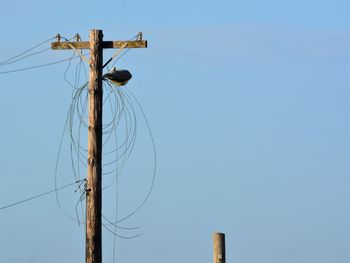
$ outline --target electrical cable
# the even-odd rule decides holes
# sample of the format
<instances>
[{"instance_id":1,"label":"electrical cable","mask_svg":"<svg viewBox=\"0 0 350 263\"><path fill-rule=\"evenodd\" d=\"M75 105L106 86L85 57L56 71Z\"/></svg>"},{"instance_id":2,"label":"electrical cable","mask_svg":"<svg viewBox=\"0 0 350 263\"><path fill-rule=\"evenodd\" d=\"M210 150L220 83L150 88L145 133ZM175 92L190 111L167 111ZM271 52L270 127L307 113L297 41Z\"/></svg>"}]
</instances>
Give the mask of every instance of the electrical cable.
<instances>
[{"instance_id":1,"label":"electrical cable","mask_svg":"<svg viewBox=\"0 0 350 263\"><path fill-rule=\"evenodd\" d=\"M102 224L104 228L110 232L112 234L122 239L132 239L137 237L141 235L142 234L137 234L129 237L120 235L120 234L115 233L115 232L110 229L104 224Z\"/></svg>"},{"instance_id":2,"label":"electrical cable","mask_svg":"<svg viewBox=\"0 0 350 263\"><path fill-rule=\"evenodd\" d=\"M17 55L5 60L0 62L0 66L3 65L10 64L10 60L11 61L22 56L23 55L29 52L46 43L56 38L57 37L52 37L48 39L44 41L43 41L36 45L28 49Z\"/></svg>"},{"instance_id":3,"label":"electrical cable","mask_svg":"<svg viewBox=\"0 0 350 263\"><path fill-rule=\"evenodd\" d=\"M35 199L52 193L61 190L78 183L83 180L80 180L81 181L76 181L73 183L68 184L64 186L60 187L54 189L37 195L21 200L2 207L0 207L0 210L2 210L19 204ZM86 179L82 179L84 180Z\"/></svg>"},{"instance_id":4,"label":"electrical cable","mask_svg":"<svg viewBox=\"0 0 350 263\"><path fill-rule=\"evenodd\" d=\"M132 216L136 213L141 209L148 199L153 189L155 181L157 165L157 156L154 138L149 123L140 103L139 102L130 90L126 89L124 90L126 90L129 92L134 99L138 105L142 113L144 119L146 123L148 129L152 144L154 157L154 167L151 185L145 197L138 207L126 216L121 219L120 219L115 223L119 223L123 221L124 221Z\"/></svg>"},{"instance_id":5,"label":"electrical cable","mask_svg":"<svg viewBox=\"0 0 350 263\"><path fill-rule=\"evenodd\" d=\"M107 61L102 67L102 69L106 67L122 50L126 47L127 43L126 42L124 46L120 49L109 59ZM143 37L139 35L141 34L142 35L142 33L140 33L139 34L138 34L134 37L126 41L127 42L127 41L131 41L139 38L139 37L141 38ZM125 53L120 56L117 60L130 50L130 47ZM113 66L114 65L116 61L113 63L112 68ZM108 70L109 72L109 69L107 66Z\"/></svg>"},{"instance_id":6,"label":"electrical cable","mask_svg":"<svg viewBox=\"0 0 350 263\"><path fill-rule=\"evenodd\" d=\"M12 64L20 61L25 59L26 58L39 54L40 54L46 51L51 49L51 47L47 48L46 48L42 50L29 54L23 57L21 57L17 59L4 63L1 63L0 66L3 66Z\"/></svg>"},{"instance_id":7,"label":"electrical cable","mask_svg":"<svg viewBox=\"0 0 350 263\"><path fill-rule=\"evenodd\" d=\"M5 74L17 72L24 71L32 69L34 69L49 66L57 64L68 61L74 59L78 58L81 56L76 56L71 58L65 59L64 59L53 62L43 64L34 66L12 70L5 71L1 71L0 74Z\"/></svg>"}]
</instances>

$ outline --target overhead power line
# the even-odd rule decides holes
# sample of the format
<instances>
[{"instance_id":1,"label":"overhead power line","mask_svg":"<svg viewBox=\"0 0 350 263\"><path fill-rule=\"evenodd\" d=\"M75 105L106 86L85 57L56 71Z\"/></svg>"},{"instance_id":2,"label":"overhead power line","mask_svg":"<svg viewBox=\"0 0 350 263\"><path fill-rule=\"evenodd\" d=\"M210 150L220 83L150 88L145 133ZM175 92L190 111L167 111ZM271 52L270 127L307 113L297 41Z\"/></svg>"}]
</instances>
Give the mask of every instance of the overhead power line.
<instances>
[{"instance_id":1,"label":"overhead power line","mask_svg":"<svg viewBox=\"0 0 350 263\"><path fill-rule=\"evenodd\" d=\"M39 43L36 45L12 57L2 61L0 61L0 67L2 67L16 63L21 61L25 59L42 53L46 51L51 49L50 47L38 50L34 50L56 38L58 37L56 36L48 39ZM68 61L79 57L84 55L85 54L80 54L80 56L73 56L69 58L51 62L37 65L20 68L1 71L0 70L0 74L5 74L18 72L33 69L40 68ZM69 39L68 39L64 38L67 43L71 40Z\"/></svg>"},{"instance_id":2,"label":"overhead power line","mask_svg":"<svg viewBox=\"0 0 350 263\"><path fill-rule=\"evenodd\" d=\"M76 57L67 58L69 59L64 59L52 62L39 65L33 66L28 67L24 68L17 69L5 71L0 71L0 74L5 74L17 72L22 71L38 68L49 66L57 64L68 61L74 59L81 57L79 56L74 56Z\"/></svg>"},{"instance_id":3,"label":"overhead power line","mask_svg":"<svg viewBox=\"0 0 350 263\"><path fill-rule=\"evenodd\" d=\"M6 209L31 200L41 197L66 188L73 185L78 183L86 179L81 179L83 180L75 181L75 182L49 191L36 195L30 197L22 200L20 201L15 202L2 207L0 207L0 210Z\"/></svg>"},{"instance_id":4,"label":"overhead power line","mask_svg":"<svg viewBox=\"0 0 350 263\"><path fill-rule=\"evenodd\" d=\"M43 41L36 45L24 51L19 54L5 60L0 62L0 66L13 63L24 58L34 55L42 52L36 52L32 54L26 55L25 57L19 58L22 56L33 50L46 43L56 38L54 37L52 37L48 39L44 41ZM14 60L16 61L13 61Z\"/></svg>"}]
</instances>

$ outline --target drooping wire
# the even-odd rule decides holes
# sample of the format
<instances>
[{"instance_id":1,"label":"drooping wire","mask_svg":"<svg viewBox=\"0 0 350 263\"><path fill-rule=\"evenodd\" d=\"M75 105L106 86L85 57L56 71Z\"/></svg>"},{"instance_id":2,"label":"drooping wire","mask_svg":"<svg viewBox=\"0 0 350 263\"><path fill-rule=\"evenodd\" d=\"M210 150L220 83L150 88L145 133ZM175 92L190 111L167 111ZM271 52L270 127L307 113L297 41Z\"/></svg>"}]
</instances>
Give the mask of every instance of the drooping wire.
<instances>
[{"instance_id":1,"label":"drooping wire","mask_svg":"<svg viewBox=\"0 0 350 263\"><path fill-rule=\"evenodd\" d=\"M140 103L131 91L126 88L125 88L130 94L137 104L141 112L146 123L149 134L151 139L153 151L154 159L154 166L152 178L152 181L148 191L145 197L139 205L139 206L126 216L125 216L121 219L114 223L119 223L124 221L132 216L138 212L144 205L150 196L152 192L154 185L156 176L157 164L157 155L154 138L148 120L144 111Z\"/></svg>"},{"instance_id":2,"label":"drooping wire","mask_svg":"<svg viewBox=\"0 0 350 263\"><path fill-rule=\"evenodd\" d=\"M86 82L77 89L73 97L73 99L71 103L70 109L68 112L66 120L59 145L59 147L56 160L55 173L55 185L59 184L58 183L58 167L65 134L68 131L69 136L70 140L71 156L71 160L73 157L73 153L77 153L77 156L80 158L80 145L76 145L74 137L72 133L72 126L71 126L73 122L72 117L77 100L82 92L87 89L88 82ZM69 215L61 205L58 194L56 192L56 201L58 206L63 213L69 218L74 221L79 222L79 220L76 220L73 216ZM77 172L73 166L72 168L74 176L74 178L80 178L77 174ZM84 163L82 159L80 159L78 161ZM70 162L74 165L74 159ZM60 177L66 180L68 180L66 178L62 177L62 174Z\"/></svg>"},{"instance_id":3,"label":"drooping wire","mask_svg":"<svg viewBox=\"0 0 350 263\"><path fill-rule=\"evenodd\" d=\"M38 54L51 48L48 48L40 52L36 52L32 54L27 55L24 57L22 57L22 56L35 49L43 45L56 38L57 37L52 37L48 39L44 41L43 41L36 45L24 51L19 54L5 60L0 62L0 66L10 64L21 60L28 57L32 56L36 54Z\"/></svg>"},{"instance_id":4,"label":"drooping wire","mask_svg":"<svg viewBox=\"0 0 350 263\"><path fill-rule=\"evenodd\" d=\"M132 239L140 236L142 234L138 234L131 236L124 236L117 233L112 230L105 224L103 224L103 227L107 230L112 234L120 238L125 239Z\"/></svg>"},{"instance_id":5,"label":"drooping wire","mask_svg":"<svg viewBox=\"0 0 350 263\"><path fill-rule=\"evenodd\" d=\"M72 183L68 184L64 186L59 187L55 187L55 189L49 191L36 195L30 197L13 203L0 207L0 211L1 210L18 205L31 200L36 199L43 196L59 191L73 185L78 183L82 181L81 179L80 181L76 181ZM85 180L84 178L83 180Z\"/></svg>"},{"instance_id":6,"label":"drooping wire","mask_svg":"<svg viewBox=\"0 0 350 263\"><path fill-rule=\"evenodd\" d=\"M41 50L28 54L27 53L52 40L56 38L57 37L53 37L38 44L33 47L28 49L21 53L15 56L0 62L0 67L15 63L23 60L29 57L40 54L50 49L51 49L51 47L45 48ZM79 56L73 56L67 59L64 59L51 62L37 65L31 66L15 69L10 70L0 71L0 74L6 74L24 71L39 68L45 67L57 64L81 57L81 55L77 55ZM70 41L72 38L70 39L66 39L66 41Z\"/></svg>"},{"instance_id":7,"label":"drooping wire","mask_svg":"<svg viewBox=\"0 0 350 263\"><path fill-rule=\"evenodd\" d=\"M138 229L138 227L123 227L119 224L128 219L141 209L148 199L154 187L157 162L155 145L153 136L148 121L140 103L137 101L135 96L125 88L120 88L108 80L103 81L104 94L103 101L103 107L109 104L110 109L104 117L103 126L103 147L103 169L103 178L109 180L104 180L103 191L107 191L114 181L116 188L115 187L116 194L115 217L113 221L109 219L103 214L103 227L114 236L114 248L113 257L115 261L115 255L116 237L129 239L139 236L139 234L128 236L116 233L122 230L131 231ZM152 175L152 181L146 195L135 209L124 217L120 218L118 210L119 194L118 179L126 162L131 155L135 145L137 130L137 109L141 112L142 116L146 123L151 140L154 156L154 169ZM74 81L70 81L67 77L72 64L72 55L64 75L65 79L73 89L72 92L72 100L67 115L66 121L61 140L56 164L55 185L59 177L66 179L62 175L58 175L58 164L63 144L63 135L68 133L72 173L75 179L81 179L80 172L81 168L87 169L87 149L86 142L82 143L80 139L85 138L82 134L83 129L85 133L88 126L88 86L87 75L84 63L80 60L79 64L75 67L75 76ZM82 203L86 195L85 191L79 188L80 194L74 207L75 211L75 217L63 209L57 193L56 198L58 205L65 215L79 224L85 224L84 220L80 220L77 210L79 203L82 207ZM79 84L82 69L84 69L86 80L83 84ZM128 49L118 57L114 63L130 50ZM82 208L82 213L84 216L84 209Z\"/></svg>"},{"instance_id":8,"label":"drooping wire","mask_svg":"<svg viewBox=\"0 0 350 263\"><path fill-rule=\"evenodd\" d=\"M136 209L128 215L116 222L119 223L130 217L138 211L139 211L149 197L153 188L156 171L156 153L154 139L148 121L140 103L137 101L135 96L125 87L123 92L119 90L116 94L124 106L118 111L125 112L126 120L130 118L134 121L135 119L135 115L131 115L127 111L131 111L135 114L133 107L130 101L132 97L135 100L142 113L143 117L145 121L151 138L154 156L154 168L151 186L144 199ZM78 99L84 98L85 103L87 99L87 83L86 83L76 90L67 118L67 122L66 126L69 132L69 136L71 141L71 146L78 159L76 163L80 163L86 167L85 161L87 157L86 155L87 149L80 145L80 142L77 142L74 136L74 127L73 129L75 110L77 105L79 105ZM123 145L123 150L121 154L117 154L117 157L113 160L104 164L108 166L113 163L115 163L122 158L122 161L118 168L114 169L114 170L103 173L105 175L113 173L119 170L119 171L130 155L135 141L135 124L133 124L134 129L128 129L124 142L120 144L113 150L104 154L116 153ZM79 119L79 123L86 127L87 127L86 118L80 112L78 115ZM116 112L112 120L116 123L120 122L121 115L120 112ZM124 91L127 91L131 94L129 95ZM131 108L126 109L126 105ZM82 111L86 114L86 109ZM118 120L114 117L118 115ZM80 177L75 176L76 180ZM131 139L128 143L128 141L131 135ZM81 96L85 92L85 96ZM118 90L115 87L114 90ZM76 110L79 112L82 110ZM75 170L73 174L76 174ZM104 190L108 187L107 185ZM81 152L82 149L84 153Z\"/></svg>"},{"instance_id":9,"label":"drooping wire","mask_svg":"<svg viewBox=\"0 0 350 263\"><path fill-rule=\"evenodd\" d=\"M119 220L118 219L119 205L119 181L118 166L116 162L115 170L116 168L115 177L116 177L115 182L116 191L115 198L115 221ZM115 235L113 235L113 254L112 260L113 258L113 263L115 263L116 257L116 248L117 236ZM114 130L116 148L118 148L118 140L116 130ZM117 224L115 224L114 227L114 231L116 234L117 230ZM116 158L118 158L118 151L116 151ZM112 107L112 102L111 104L111 109ZM107 217L106 220L108 221Z\"/></svg>"},{"instance_id":10,"label":"drooping wire","mask_svg":"<svg viewBox=\"0 0 350 263\"><path fill-rule=\"evenodd\" d=\"M33 66L17 69L5 71L0 71L0 74L5 74L18 72L23 71L39 68L45 67L57 64L68 61L74 59L81 57L79 56L74 56L74 57L66 59L64 59L48 63Z\"/></svg>"},{"instance_id":11,"label":"drooping wire","mask_svg":"<svg viewBox=\"0 0 350 263\"><path fill-rule=\"evenodd\" d=\"M132 105L129 101L125 99L124 93L112 86L111 87L111 83L108 83L108 87L115 93L116 97L120 99L122 106L120 113L114 116L118 116L115 123L119 125L121 119L124 119L125 125L125 137L119 145L113 149L109 151L105 151L104 155L108 155L113 154L117 151L121 151L120 152L117 157L113 160L104 162L104 167L106 168L121 160L121 164L119 166L119 170L121 170L132 151L135 143L137 130L136 114ZM104 175L113 174L115 170L113 169L103 173ZM118 126L113 127L118 129Z\"/></svg>"},{"instance_id":12,"label":"drooping wire","mask_svg":"<svg viewBox=\"0 0 350 263\"><path fill-rule=\"evenodd\" d=\"M49 48L41 49L43 50L37 51L35 52L19 58L6 62L0 64L0 66L3 66L12 64L23 60L29 57L33 57L32 56L40 54L46 51L51 49L50 46Z\"/></svg>"},{"instance_id":13,"label":"drooping wire","mask_svg":"<svg viewBox=\"0 0 350 263\"><path fill-rule=\"evenodd\" d=\"M70 58L66 69L64 75L64 79L73 89L72 97L72 101L67 114L66 120L61 137L60 141L57 155L56 159L55 172L55 185L59 184L58 183L58 177L68 180L61 175L58 175L59 164L64 138L67 131L70 139L71 164L73 173L75 180L80 180L80 163L83 161L78 162L74 161L73 155L77 151L81 151L72 144L72 140L74 140L74 136L71 131L72 131L71 125L74 121L72 118L77 101L78 103L78 98L81 98L80 94L87 90L88 83L87 80L79 87L78 87L80 80L80 72L82 68L82 60L79 55L80 59L75 69L75 77L73 82L68 80L67 73L72 63L72 59L76 58L73 51L73 54ZM69 218L74 221L78 222L80 225L80 220L78 216L75 218L72 216L62 207L58 193L56 193L56 202L61 211ZM81 204L81 202L85 197L85 189L78 188L80 195L78 199L77 205ZM87 78L86 70L83 63L83 69ZM74 165L77 164L77 167Z\"/></svg>"}]
</instances>

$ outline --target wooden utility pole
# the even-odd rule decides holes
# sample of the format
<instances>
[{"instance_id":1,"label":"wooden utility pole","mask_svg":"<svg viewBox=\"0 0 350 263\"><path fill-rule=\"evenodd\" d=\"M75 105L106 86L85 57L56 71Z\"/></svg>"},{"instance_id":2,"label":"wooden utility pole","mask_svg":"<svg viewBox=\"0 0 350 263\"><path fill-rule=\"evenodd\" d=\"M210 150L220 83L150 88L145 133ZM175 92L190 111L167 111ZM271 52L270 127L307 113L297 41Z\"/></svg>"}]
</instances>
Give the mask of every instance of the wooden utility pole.
<instances>
[{"instance_id":1,"label":"wooden utility pole","mask_svg":"<svg viewBox=\"0 0 350 263\"><path fill-rule=\"evenodd\" d=\"M89 42L61 42L59 38L51 45L52 49L90 49L90 59L89 63L90 68L89 87L89 113L88 136L88 166L86 188L86 263L98 263L102 262L102 131L103 127L102 120L103 98L102 80L103 58L103 48L147 48L147 41L142 40L142 33L139 33L137 41L103 41L103 34L102 30L91 30Z\"/></svg>"},{"instance_id":2,"label":"wooden utility pole","mask_svg":"<svg viewBox=\"0 0 350 263\"><path fill-rule=\"evenodd\" d=\"M214 263L224 263L226 262L225 247L225 234L223 233L213 233L213 241L214 245L213 250L214 259Z\"/></svg>"},{"instance_id":3,"label":"wooden utility pole","mask_svg":"<svg viewBox=\"0 0 350 263\"><path fill-rule=\"evenodd\" d=\"M90 30L90 65L89 88L89 110L88 133L88 171L86 185L86 262L102 262L102 226L101 222L102 210L102 125L102 104L103 100L102 79L103 50L102 46L103 40L102 30Z\"/></svg>"}]
</instances>

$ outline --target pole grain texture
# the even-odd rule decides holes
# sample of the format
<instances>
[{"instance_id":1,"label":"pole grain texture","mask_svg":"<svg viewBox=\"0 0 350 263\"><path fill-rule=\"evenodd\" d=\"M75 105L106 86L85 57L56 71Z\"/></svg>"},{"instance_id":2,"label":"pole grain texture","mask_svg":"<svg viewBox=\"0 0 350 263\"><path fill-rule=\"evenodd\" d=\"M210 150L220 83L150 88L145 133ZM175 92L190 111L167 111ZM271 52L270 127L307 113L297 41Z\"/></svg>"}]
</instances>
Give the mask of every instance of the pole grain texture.
<instances>
[{"instance_id":1,"label":"pole grain texture","mask_svg":"<svg viewBox=\"0 0 350 263\"><path fill-rule=\"evenodd\" d=\"M224 263L226 262L225 247L225 234L223 233L213 233L213 242L214 244L213 249L214 263Z\"/></svg>"},{"instance_id":2,"label":"pole grain texture","mask_svg":"<svg viewBox=\"0 0 350 263\"><path fill-rule=\"evenodd\" d=\"M89 109L88 144L88 170L86 192L86 263L98 263L102 262L102 224L101 220L102 212L102 130L102 104L103 96L102 83L103 43L103 34L102 30L90 30L90 65L89 88Z\"/></svg>"}]
</instances>

